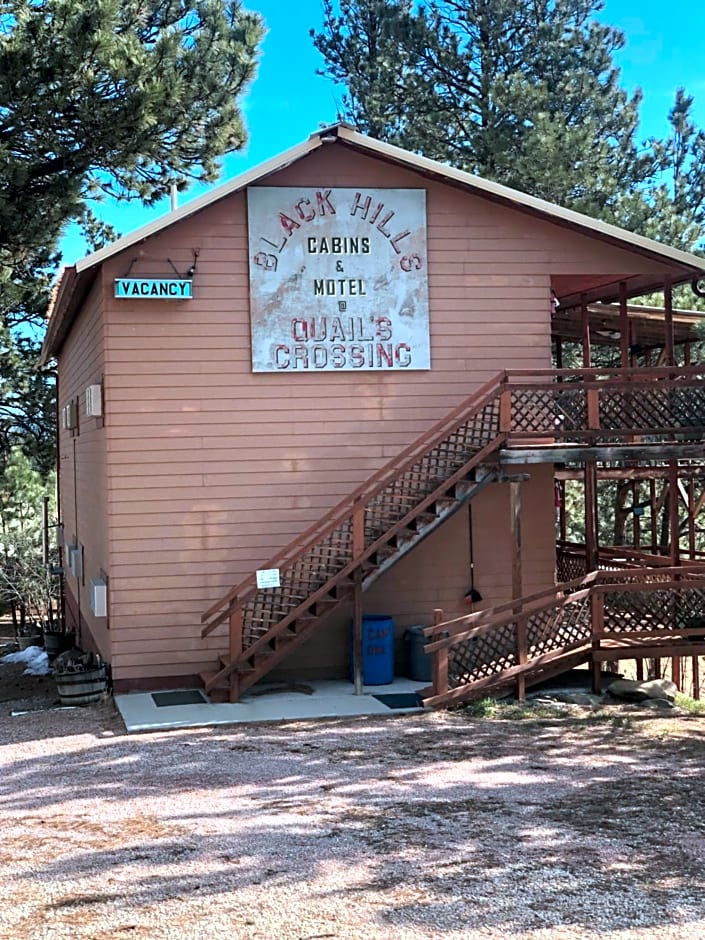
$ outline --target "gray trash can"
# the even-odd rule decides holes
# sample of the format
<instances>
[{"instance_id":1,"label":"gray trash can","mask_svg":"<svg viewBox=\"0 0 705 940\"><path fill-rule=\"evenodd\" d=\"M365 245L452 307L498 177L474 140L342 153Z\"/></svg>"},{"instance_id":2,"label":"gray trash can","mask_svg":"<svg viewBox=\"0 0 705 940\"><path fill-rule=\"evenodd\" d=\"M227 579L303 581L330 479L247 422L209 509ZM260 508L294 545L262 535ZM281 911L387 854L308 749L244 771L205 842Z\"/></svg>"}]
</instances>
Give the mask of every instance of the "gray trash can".
<instances>
[{"instance_id":1,"label":"gray trash can","mask_svg":"<svg viewBox=\"0 0 705 940\"><path fill-rule=\"evenodd\" d=\"M430 682L432 678L432 657L424 651L424 646L430 640L423 633L424 625L415 625L407 629L404 634L406 673L407 677L413 680Z\"/></svg>"}]
</instances>

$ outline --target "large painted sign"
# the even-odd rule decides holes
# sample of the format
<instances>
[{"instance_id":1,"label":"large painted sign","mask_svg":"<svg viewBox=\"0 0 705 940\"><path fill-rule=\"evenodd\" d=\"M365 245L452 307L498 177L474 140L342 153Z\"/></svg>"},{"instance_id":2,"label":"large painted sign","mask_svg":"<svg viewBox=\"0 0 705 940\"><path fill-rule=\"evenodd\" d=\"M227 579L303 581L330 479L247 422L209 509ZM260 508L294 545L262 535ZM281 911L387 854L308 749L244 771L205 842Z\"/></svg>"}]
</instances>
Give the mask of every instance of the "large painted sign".
<instances>
[{"instance_id":1,"label":"large painted sign","mask_svg":"<svg viewBox=\"0 0 705 940\"><path fill-rule=\"evenodd\" d=\"M321 188L315 189L253 187L248 190L252 364L254 372L349 371L374 371L430 369L430 357L426 237L425 190Z\"/></svg>"}]
</instances>

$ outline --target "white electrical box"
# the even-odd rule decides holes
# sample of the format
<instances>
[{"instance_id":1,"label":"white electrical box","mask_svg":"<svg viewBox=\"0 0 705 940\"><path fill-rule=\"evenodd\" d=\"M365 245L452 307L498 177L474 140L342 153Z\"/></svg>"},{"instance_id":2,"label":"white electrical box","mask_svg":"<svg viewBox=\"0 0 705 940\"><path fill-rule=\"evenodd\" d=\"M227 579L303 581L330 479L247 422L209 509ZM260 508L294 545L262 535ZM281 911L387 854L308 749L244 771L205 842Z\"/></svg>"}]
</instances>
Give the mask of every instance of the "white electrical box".
<instances>
[{"instance_id":1,"label":"white electrical box","mask_svg":"<svg viewBox=\"0 0 705 940\"><path fill-rule=\"evenodd\" d=\"M88 385L85 391L85 409L87 417L101 417L103 412L102 405L102 384Z\"/></svg>"},{"instance_id":2,"label":"white electrical box","mask_svg":"<svg viewBox=\"0 0 705 940\"><path fill-rule=\"evenodd\" d=\"M90 588L90 604L93 614L97 617L107 617L107 582L102 578L91 579Z\"/></svg>"},{"instance_id":3,"label":"white electrical box","mask_svg":"<svg viewBox=\"0 0 705 940\"><path fill-rule=\"evenodd\" d=\"M67 430L75 429L78 425L78 414L75 400L71 400L62 408L62 429Z\"/></svg>"}]
</instances>

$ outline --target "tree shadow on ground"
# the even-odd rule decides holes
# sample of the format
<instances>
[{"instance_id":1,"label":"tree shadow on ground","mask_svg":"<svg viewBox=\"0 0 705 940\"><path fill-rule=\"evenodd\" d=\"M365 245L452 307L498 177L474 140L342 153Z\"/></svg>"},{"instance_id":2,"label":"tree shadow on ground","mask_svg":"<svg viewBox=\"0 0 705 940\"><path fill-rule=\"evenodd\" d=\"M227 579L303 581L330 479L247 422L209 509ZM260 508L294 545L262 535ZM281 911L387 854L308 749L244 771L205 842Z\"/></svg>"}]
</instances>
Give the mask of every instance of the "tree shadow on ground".
<instances>
[{"instance_id":1,"label":"tree shadow on ground","mask_svg":"<svg viewBox=\"0 0 705 940\"><path fill-rule=\"evenodd\" d=\"M136 911L193 898L258 898L263 890L273 897L296 886L315 903L348 904L357 896L374 897L380 919L392 929L411 926L443 932L493 930L506 933L559 926L579 934L588 928L615 930L637 926L656 930L705 916L701 850L705 828L705 720L669 722L477 721L458 713L187 731L105 738L81 735L69 749L15 750L2 766L2 810L16 825L5 828L0 861L28 884L52 884L53 913L71 910L95 911L119 902ZM30 840L39 840L44 857L25 869L20 859ZM344 868L346 878L332 888L324 875L331 866Z\"/></svg>"}]
</instances>

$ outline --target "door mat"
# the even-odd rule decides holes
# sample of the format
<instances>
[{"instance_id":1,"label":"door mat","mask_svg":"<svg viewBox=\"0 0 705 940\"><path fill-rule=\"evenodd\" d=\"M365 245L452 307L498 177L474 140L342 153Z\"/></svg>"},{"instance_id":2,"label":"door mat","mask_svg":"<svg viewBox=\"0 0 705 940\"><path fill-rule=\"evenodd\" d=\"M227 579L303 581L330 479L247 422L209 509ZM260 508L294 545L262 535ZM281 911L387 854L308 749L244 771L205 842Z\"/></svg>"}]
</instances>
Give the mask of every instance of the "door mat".
<instances>
[{"instance_id":1,"label":"door mat","mask_svg":"<svg viewBox=\"0 0 705 940\"><path fill-rule=\"evenodd\" d=\"M389 708L392 709L423 707L421 700L416 693L393 693L389 694L375 695L373 697Z\"/></svg>"},{"instance_id":2,"label":"door mat","mask_svg":"<svg viewBox=\"0 0 705 940\"><path fill-rule=\"evenodd\" d=\"M199 704L209 704L209 701L202 691L197 689L181 690L151 693L154 704L158 707L164 707Z\"/></svg>"}]
</instances>

